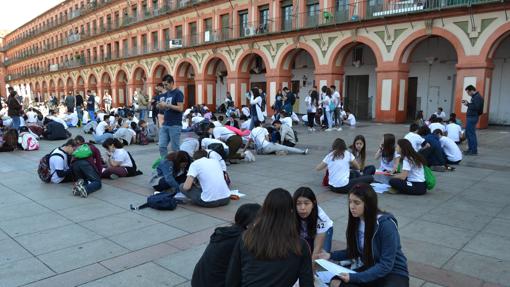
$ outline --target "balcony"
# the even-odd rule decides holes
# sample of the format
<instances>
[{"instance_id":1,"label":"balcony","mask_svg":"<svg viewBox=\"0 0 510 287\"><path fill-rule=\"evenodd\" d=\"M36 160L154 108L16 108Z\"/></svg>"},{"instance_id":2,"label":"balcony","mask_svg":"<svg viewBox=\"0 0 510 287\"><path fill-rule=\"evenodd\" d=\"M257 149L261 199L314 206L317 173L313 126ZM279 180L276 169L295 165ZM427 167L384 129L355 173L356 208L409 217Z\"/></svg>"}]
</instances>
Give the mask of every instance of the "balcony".
<instances>
[{"instance_id":1,"label":"balcony","mask_svg":"<svg viewBox=\"0 0 510 287\"><path fill-rule=\"evenodd\" d=\"M397 2L392 4L378 5L375 0L370 0L365 5L367 14L361 11L361 1L355 7L347 6L329 10L325 10L313 15L303 13L294 15L289 19L269 19L264 23L251 22L238 26L223 27L217 30L209 30L199 34L184 35L180 38L170 39L157 47L147 47L141 51L135 46L131 52L123 48L123 52L99 59L81 59L78 64L76 59L59 65L59 70L75 68L79 66L105 63L110 61L123 60L144 55L174 50L230 41L279 33L342 24L365 20L376 19L383 17L391 17L405 14L429 12L450 8L467 7L474 5L501 2L501 0L429 0L427 5L421 6L415 6L406 0ZM13 79L42 74L49 72L49 69L28 69L25 73L11 75ZM27 56L34 55L50 50L49 46L42 49L35 49L33 53ZM62 40L57 47L69 44L69 41L75 41L74 35L71 39ZM95 35L95 34L79 34L80 41ZM3 62L6 66L21 60L15 58Z\"/></svg>"}]
</instances>

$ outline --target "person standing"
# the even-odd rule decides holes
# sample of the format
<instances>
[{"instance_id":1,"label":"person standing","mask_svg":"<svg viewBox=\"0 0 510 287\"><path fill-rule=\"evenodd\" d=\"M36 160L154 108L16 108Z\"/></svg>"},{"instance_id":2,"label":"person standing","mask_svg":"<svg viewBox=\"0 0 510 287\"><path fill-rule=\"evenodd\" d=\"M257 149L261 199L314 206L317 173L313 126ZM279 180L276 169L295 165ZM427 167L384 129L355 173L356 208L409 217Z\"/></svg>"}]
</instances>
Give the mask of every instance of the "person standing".
<instances>
[{"instance_id":1,"label":"person standing","mask_svg":"<svg viewBox=\"0 0 510 287\"><path fill-rule=\"evenodd\" d=\"M313 85L313 88L311 92L305 99L305 100L307 107L307 117L309 129L309 131L315 131L314 126L315 118L317 110L318 100L318 96L317 87Z\"/></svg>"},{"instance_id":2,"label":"person standing","mask_svg":"<svg viewBox=\"0 0 510 287\"><path fill-rule=\"evenodd\" d=\"M109 114L111 110L112 100L112 98L108 91L107 90L103 98L103 100L104 104L105 112Z\"/></svg>"},{"instance_id":3,"label":"person standing","mask_svg":"<svg viewBox=\"0 0 510 287\"><path fill-rule=\"evenodd\" d=\"M67 110L68 113L73 113L76 105L76 98L73 96L71 91L69 91L67 96L65 98L65 103Z\"/></svg>"},{"instance_id":4,"label":"person standing","mask_svg":"<svg viewBox=\"0 0 510 287\"><path fill-rule=\"evenodd\" d=\"M83 121L83 114L84 100L83 96L79 93L76 93L75 99L76 107L76 111L79 119L78 126L79 127L82 125Z\"/></svg>"},{"instance_id":5,"label":"person standing","mask_svg":"<svg viewBox=\"0 0 510 287\"><path fill-rule=\"evenodd\" d=\"M17 92L12 88L14 87L8 87L9 95L7 100L8 112L8 116L12 118L12 127L17 130L19 130L21 122L20 123L20 118L22 110L22 107L16 96L17 96Z\"/></svg>"},{"instance_id":6,"label":"person standing","mask_svg":"<svg viewBox=\"0 0 510 287\"><path fill-rule=\"evenodd\" d=\"M95 110L96 100L94 94L89 90L87 90L87 96L88 94L87 103L87 111L89 116L89 120L91 121L95 121Z\"/></svg>"},{"instance_id":7,"label":"person standing","mask_svg":"<svg viewBox=\"0 0 510 287\"><path fill-rule=\"evenodd\" d=\"M479 120L479 116L483 114L484 102L483 98L474 86L470 85L465 88L466 93L471 97L471 101L463 100L462 99L462 103L467 107L466 118L465 134L468 141L468 150L463 153L466 155L478 155L477 147L476 126Z\"/></svg>"},{"instance_id":8,"label":"person standing","mask_svg":"<svg viewBox=\"0 0 510 287\"><path fill-rule=\"evenodd\" d=\"M159 132L159 150L161 156L166 156L168 153L168 144L171 143L172 147L172 151L179 151L180 137L182 126L182 115L184 108L184 95L178 88L174 87L174 79L171 75L167 74L162 79L163 84L167 90L167 93L161 95L159 104L157 106L160 111L164 111L164 120Z\"/></svg>"},{"instance_id":9,"label":"person standing","mask_svg":"<svg viewBox=\"0 0 510 287\"><path fill-rule=\"evenodd\" d=\"M148 114L148 105L149 99L148 101L148 96L141 93L138 97L138 103L140 114L140 120L145 120L146 115Z\"/></svg>"}]
</instances>

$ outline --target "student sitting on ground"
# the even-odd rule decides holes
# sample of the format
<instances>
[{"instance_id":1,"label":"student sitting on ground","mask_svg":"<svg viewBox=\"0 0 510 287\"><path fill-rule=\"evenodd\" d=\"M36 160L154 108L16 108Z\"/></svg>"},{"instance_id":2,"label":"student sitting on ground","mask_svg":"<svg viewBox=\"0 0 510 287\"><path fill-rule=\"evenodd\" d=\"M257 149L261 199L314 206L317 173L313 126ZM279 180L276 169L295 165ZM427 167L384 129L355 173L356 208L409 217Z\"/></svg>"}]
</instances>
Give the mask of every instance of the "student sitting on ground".
<instances>
[{"instance_id":1,"label":"student sitting on ground","mask_svg":"<svg viewBox=\"0 0 510 287\"><path fill-rule=\"evenodd\" d=\"M439 130L435 130L434 133L438 138L446 158L447 164L458 165L462 160L462 152L457 144L451 139L445 136L443 136L442 132Z\"/></svg>"},{"instance_id":2,"label":"student sitting on ground","mask_svg":"<svg viewBox=\"0 0 510 287\"><path fill-rule=\"evenodd\" d=\"M135 138L136 138L136 132L133 131L128 124L129 122L125 119L122 123L121 127L114 132L116 133L113 133L113 138L115 138L121 140L124 145L128 145L133 143Z\"/></svg>"},{"instance_id":3,"label":"student sitting on ground","mask_svg":"<svg viewBox=\"0 0 510 287\"><path fill-rule=\"evenodd\" d=\"M371 165L366 166L366 143L365 139L363 135L357 135L354 139L353 144L349 148L351 152L354 156L360 170L352 169L351 170L350 178L356 178L362 175L374 175L376 170L375 166Z\"/></svg>"},{"instance_id":4,"label":"student sitting on ground","mask_svg":"<svg viewBox=\"0 0 510 287\"><path fill-rule=\"evenodd\" d=\"M418 134L422 136L425 140L426 144L429 145L425 148L421 149L419 152L425 159L431 169L435 171L442 172L448 170L454 170L454 168L448 166L447 162L440 144L439 139L437 135L431 133L430 129L426 126L424 126L419 129Z\"/></svg>"},{"instance_id":5,"label":"student sitting on ground","mask_svg":"<svg viewBox=\"0 0 510 287\"><path fill-rule=\"evenodd\" d=\"M63 140L68 138L72 136L71 135L61 123L49 119L45 119L45 124L43 133L43 137L44 139L53 141L54 140Z\"/></svg>"},{"instance_id":6,"label":"student sitting on ground","mask_svg":"<svg viewBox=\"0 0 510 287\"><path fill-rule=\"evenodd\" d=\"M228 147L229 152L228 155L229 160L244 159L244 156L236 152L241 148L243 142L242 137L236 134L236 133L225 127L215 127L214 124L210 124L208 128L208 133L214 136L214 138L223 141Z\"/></svg>"},{"instance_id":7,"label":"student sitting on ground","mask_svg":"<svg viewBox=\"0 0 510 287\"><path fill-rule=\"evenodd\" d=\"M437 130L435 129L440 129L443 133L446 132L446 129L444 124L442 118L436 117L435 114L431 117L430 122L431 122L428 127L432 131Z\"/></svg>"},{"instance_id":8,"label":"student sitting on ground","mask_svg":"<svg viewBox=\"0 0 510 287\"><path fill-rule=\"evenodd\" d=\"M422 148L425 141L423 137L422 137L417 133L419 128L418 124L414 123L413 122L410 126L409 132L403 137L408 140L411 144L416 152L417 152Z\"/></svg>"},{"instance_id":9,"label":"student sitting on ground","mask_svg":"<svg viewBox=\"0 0 510 287\"><path fill-rule=\"evenodd\" d=\"M279 133L280 135L280 139L282 144L286 146L293 147L296 145L296 141L295 134L293 129L287 125L283 125L280 120L274 120L273 125Z\"/></svg>"},{"instance_id":10,"label":"student sitting on ground","mask_svg":"<svg viewBox=\"0 0 510 287\"><path fill-rule=\"evenodd\" d=\"M353 113L347 108L345 108L345 116L343 120L343 122L351 127L355 127L356 123L356 119Z\"/></svg>"},{"instance_id":11,"label":"student sitting on ground","mask_svg":"<svg viewBox=\"0 0 510 287\"><path fill-rule=\"evenodd\" d=\"M59 123L63 125L65 129L68 129L68 125L67 125L66 121L60 118L55 110L49 110L49 115L45 117L48 119Z\"/></svg>"},{"instance_id":12,"label":"student sitting on ground","mask_svg":"<svg viewBox=\"0 0 510 287\"><path fill-rule=\"evenodd\" d=\"M327 168L329 175L329 179L328 183L331 191L338 193L347 193L355 183L369 183L373 182L373 175L365 175L355 178L350 179L350 166L357 170L361 170L353 154L349 152L343 139L337 137L332 145L332 151L325 157L321 163L317 165L316 170L320 171Z\"/></svg>"},{"instance_id":13,"label":"student sitting on ground","mask_svg":"<svg viewBox=\"0 0 510 287\"><path fill-rule=\"evenodd\" d=\"M70 182L74 181L74 176L72 171L69 165L70 157L74 150L76 146L75 140L69 139L65 144L58 148L52 151L49 160L49 165L51 177L51 183L59 183Z\"/></svg>"},{"instance_id":14,"label":"student sitting on ground","mask_svg":"<svg viewBox=\"0 0 510 287\"><path fill-rule=\"evenodd\" d=\"M395 136L392 134L383 134L383 140L378 149L375 156L375 160L380 159L380 166L379 171L387 172L391 174L395 173L399 164L400 157L399 153L395 150Z\"/></svg>"},{"instance_id":15,"label":"student sitting on ground","mask_svg":"<svg viewBox=\"0 0 510 287\"><path fill-rule=\"evenodd\" d=\"M420 154L415 151L408 140L404 139L399 139L397 146L397 151L401 154L402 164L402 168L400 173L394 175L392 179L390 179L389 184L400 193L411 195L421 195L425 194L427 190L425 180L424 166L427 164L426 159Z\"/></svg>"},{"instance_id":16,"label":"student sitting on ground","mask_svg":"<svg viewBox=\"0 0 510 287\"><path fill-rule=\"evenodd\" d=\"M452 113L450 117L450 121L449 122L446 126L446 136L451 139L457 144L460 144L461 142L464 138L462 130L462 126L457 122L455 113Z\"/></svg>"},{"instance_id":17,"label":"student sitting on ground","mask_svg":"<svg viewBox=\"0 0 510 287\"><path fill-rule=\"evenodd\" d=\"M333 232L333 222L322 209L318 205L316 197L313 191L307 187L300 187L294 192L293 199L296 206L297 225L301 238L307 242L312 252L312 259L319 259L319 255L323 252L331 252L331 248Z\"/></svg>"},{"instance_id":18,"label":"student sitting on ground","mask_svg":"<svg viewBox=\"0 0 510 287\"><path fill-rule=\"evenodd\" d=\"M293 124L292 118L284 111L283 110L280 112L280 116L279 119L281 123L286 125L291 128L292 128Z\"/></svg>"},{"instance_id":19,"label":"student sitting on ground","mask_svg":"<svg viewBox=\"0 0 510 287\"><path fill-rule=\"evenodd\" d=\"M17 148L18 140L18 134L16 130L15 129L11 129L4 131L3 121L0 118L0 152L9 152L13 151Z\"/></svg>"},{"instance_id":20,"label":"student sitting on ground","mask_svg":"<svg viewBox=\"0 0 510 287\"><path fill-rule=\"evenodd\" d=\"M286 146L276 143L272 143L269 139L269 133L267 129L260 126L260 123L256 123L255 128L251 131L250 138L250 142L253 141L256 147L257 153L262 154L270 154L274 153L282 155L287 153L300 154L304 154L304 155L308 154L308 149L304 150L292 147Z\"/></svg>"},{"instance_id":21,"label":"student sitting on ground","mask_svg":"<svg viewBox=\"0 0 510 287\"><path fill-rule=\"evenodd\" d=\"M261 206L256 203L242 204L238 209L235 215L235 220L232 226L216 228L210 238L210 242L196 265L192 276L191 285L194 287L225 287L226 274L232 252L239 239L242 235L244 231L250 228Z\"/></svg>"},{"instance_id":22,"label":"student sitting on ground","mask_svg":"<svg viewBox=\"0 0 510 287\"><path fill-rule=\"evenodd\" d=\"M251 119L247 118L246 115L242 114L239 120L240 124L240 129L243 130L249 130L250 128L251 123Z\"/></svg>"},{"instance_id":23,"label":"student sitting on ground","mask_svg":"<svg viewBox=\"0 0 510 287\"><path fill-rule=\"evenodd\" d=\"M225 180L218 180L219 178L223 178L224 174L222 168L217 160L207 158L207 151L203 150L198 150L194 155L194 160L189 167L186 180L181 187L181 192L190 199L193 204L204 207L216 207L226 205L230 202L230 191ZM198 184L194 182L197 180Z\"/></svg>"},{"instance_id":24,"label":"student sitting on ground","mask_svg":"<svg viewBox=\"0 0 510 287\"><path fill-rule=\"evenodd\" d=\"M76 146L80 146L84 144L88 145L92 152L92 156L86 159L95 167L99 174L101 174L104 167L103 165L103 161L102 156L100 151L95 145L90 143L86 143L84 138L80 135L79 135L74 138L76 145Z\"/></svg>"},{"instance_id":25,"label":"student sitting on ground","mask_svg":"<svg viewBox=\"0 0 510 287\"><path fill-rule=\"evenodd\" d=\"M336 261L344 261L349 260L354 263L349 267L358 273L344 273L336 275L331 281L330 287L359 287L366 286L389 287L409 287L409 278L406 258L402 251L397 221L392 214L381 211L378 207L377 195L371 186L367 184L358 184L349 193L349 214L346 235L347 249L324 255L324 259L330 259Z\"/></svg>"},{"instance_id":26,"label":"student sitting on ground","mask_svg":"<svg viewBox=\"0 0 510 287\"><path fill-rule=\"evenodd\" d=\"M105 148L107 157L106 161L107 168L102 171L102 178L115 179L119 177L128 177L135 176L141 174L137 169L136 164L131 156L123 147L124 146L118 139L108 138L103 142L102 146Z\"/></svg>"},{"instance_id":27,"label":"student sitting on ground","mask_svg":"<svg viewBox=\"0 0 510 287\"><path fill-rule=\"evenodd\" d=\"M136 132L136 143L140 145L146 145L150 143L155 142L155 135L150 133L150 130L147 122L143 120L139 120L139 128Z\"/></svg>"},{"instance_id":28,"label":"student sitting on ground","mask_svg":"<svg viewBox=\"0 0 510 287\"><path fill-rule=\"evenodd\" d=\"M101 182L100 171L98 171L91 161L92 155L88 158L77 158L73 159L71 166L75 179L77 179L73 187L73 196L80 196L84 198L88 197L88 195L100 189L102 185Z\"/></svg>"},{"instance_id":29,"label":"student sitting on ground","mask_svg":"<svg viewBox=\"0 0 510 287\"><path fill-rule=\"evenodd\" d=\"M156 169L157 173L157 177L156 177L151 180L152 186L156 191L170 191L175 194L180 192L180 184L184 183L187 177L188 168L192 161L190 156L184 151L170 152L164 159L162 159Z\"/></svg>"},{"instance_id":30,"label":"student sitting on ground","mask_svg":"<svg viewBox=\"0 0 510 287\"><path fill-rule=\"evenodd\" d=\"M109 139L113 138L113 133L112 135L113 128L109 125L109 121L110 115L104 115L104 120L99 123L96 127L94 133L93 131L94 142L100 144L104 143L107 139Z\"/></svg>"}]
</instances>

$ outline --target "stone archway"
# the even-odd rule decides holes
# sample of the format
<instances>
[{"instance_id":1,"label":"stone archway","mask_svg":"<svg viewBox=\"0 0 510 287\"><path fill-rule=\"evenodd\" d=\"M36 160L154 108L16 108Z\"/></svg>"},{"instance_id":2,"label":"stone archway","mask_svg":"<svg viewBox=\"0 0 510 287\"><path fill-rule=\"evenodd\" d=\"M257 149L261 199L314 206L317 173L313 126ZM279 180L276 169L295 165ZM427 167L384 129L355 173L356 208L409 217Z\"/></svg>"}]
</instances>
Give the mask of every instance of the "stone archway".
<instances>
[{"instance_id":1,"label":"stone archway","mask_svg":"<svg viewBox=\"0 0 510 287\"><path fill-rule=\"evenodd\" d=\"M193 63L187 60L181 60L181 62L176 65L176 71L174 79L175 81L175 87L179 89L183 92L184 96L184 107L187 108L193 106L197 104L201 104L201 100L197 99L196 94L196 90L195 79L197 70Z\"/></svg>"},{"instance_id":2,"label":"stone archway","mask_svg":"<svg viewBox=\"0 0 510 287\"><path fill-rule=\"evenodd\" d=\"M127 73L123 70L119 70L115 78L112 97L114 98L114 102L117 103L117 107L127 106L131 105L131 101L129 96L128 98L128 80Z\"/></svg>"},{"instance_id":3,"label":"stone archway","mask_svg":"<svg viewBox=\"0 0 510 287\"><path fill-rule=\"evenodd\" d=\"M208 59L204 65L204 69L197 84L199 93L198 97L202 96L203 103L207 105L214 110L225 101L228 89L228 85L229 69L226 60L221 56L216 56Z\"/></svg>"}]
</instances>

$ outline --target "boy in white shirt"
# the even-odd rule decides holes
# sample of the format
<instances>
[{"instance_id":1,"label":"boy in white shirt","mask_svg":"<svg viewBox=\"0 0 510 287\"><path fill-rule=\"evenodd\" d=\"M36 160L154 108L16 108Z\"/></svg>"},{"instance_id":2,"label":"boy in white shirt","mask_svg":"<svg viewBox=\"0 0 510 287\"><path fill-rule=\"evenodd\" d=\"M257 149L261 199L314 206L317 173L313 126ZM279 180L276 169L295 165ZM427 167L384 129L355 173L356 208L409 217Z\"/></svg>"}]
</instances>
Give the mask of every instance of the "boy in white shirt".
<instances>
[{"instance_id":1,"label":"boy in white shirt","mask_svg":"<svg viewBox=\"0 0 510 287\"><path fill-rule=\"evenodd\" d=\"M417 134L417 132L419 128L418 124L414 123L410 125L410 132L403 137L408 140L411 144L415 151L417 152L422 148L422 144L425 142L424 138Z\"/></svg>"},{"instance_id":2,"label":"boy in white shirt","mask_svg":"<svg viewBox=\"0 0 510 287\"><path fill-rule=\"evenodd\" d=\"M260 123L258 121L255 126L250 135L250 139L246 147L253 141L256 147L257 153L268 154L273 154L271 153L282 154L292 153L297 154L304 154L304 155L308 154L308 149L304 150L275 143L269 142L269 133L266 128L260 127Z\"/></svg>"},{"instance_id":3,"label":"boy in white shirt","mask_svg":"<svg viewBox=\"0 0 510 287\"><path fill-rule=\"evenodd\" d=\"M346 117L345 115L345 117L344 122L352 127L355 127L356 123L356 121L355 117L347 107L345 110Z\"/></svg>"},{"instance_id":4,"label":"boy in white shirt","mask_svg":"<svg viewBox=\"0 0 510 287\"><path fill-rule=\"evenodd\" d=\"M460 144L462 137L462 128L459 124L452 122L450 122L450 123L446 125L446 136L451 139L457 144Z\"/></svg>"},{"instance_id":5,"label":"boy in white shirt","mask_svg":"<svg viewBox=\"0 0 510 287\"><path fill-rule=\"evenodd\" d=\"M434 133L439 137L439 141L440 143L447 160L447 164L454 165L458 165L462 160L462 152L456 143L451 139L449 137L443 136L443 133L439 130L434 131Z\"/></svg>"}]
</instances>

